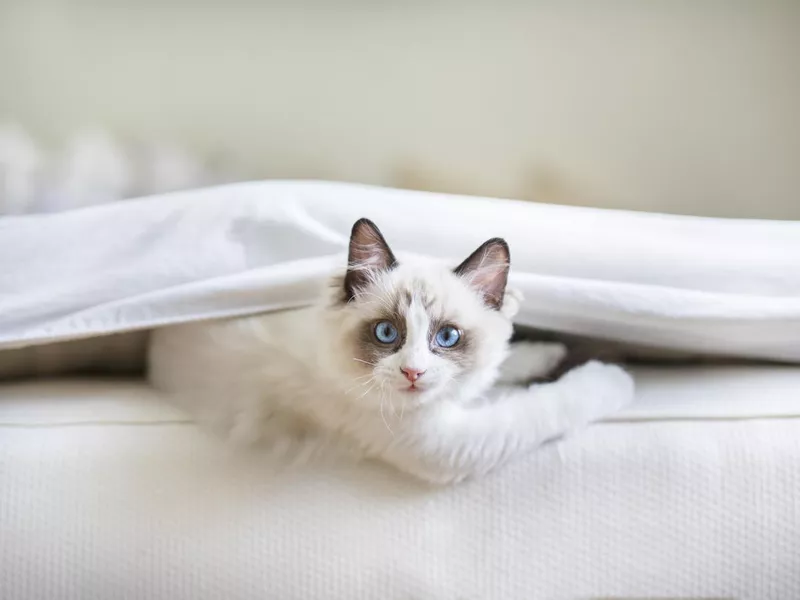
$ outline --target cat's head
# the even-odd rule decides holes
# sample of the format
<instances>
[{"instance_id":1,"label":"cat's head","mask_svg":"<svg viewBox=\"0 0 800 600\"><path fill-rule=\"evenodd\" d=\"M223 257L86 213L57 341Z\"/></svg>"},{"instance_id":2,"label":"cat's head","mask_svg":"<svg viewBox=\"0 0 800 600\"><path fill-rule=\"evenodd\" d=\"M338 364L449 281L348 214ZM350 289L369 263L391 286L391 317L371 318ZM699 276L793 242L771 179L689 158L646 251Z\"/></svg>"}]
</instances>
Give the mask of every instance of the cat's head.
<instances>
[{"instance_id":1,"label":"cat's head","mask_svg":"<svg viewBox=\"0 0 800 600\"><path fill-rule=\"evenodd\" d=\"M498 238L488 240L455 268L430 260L413 259L398 261L378 228L367 219L361 219L352 227L346 275L336 278L326 313L332 344L332 364L352 400L371 407L378 400L405 406L419 406L443 397L456 399L473 395L491 385L505 356L512 331L511 319L518 307L518 297L506 289L510 262L509 250L505 241Z\"/></svg>"}]
</instances>

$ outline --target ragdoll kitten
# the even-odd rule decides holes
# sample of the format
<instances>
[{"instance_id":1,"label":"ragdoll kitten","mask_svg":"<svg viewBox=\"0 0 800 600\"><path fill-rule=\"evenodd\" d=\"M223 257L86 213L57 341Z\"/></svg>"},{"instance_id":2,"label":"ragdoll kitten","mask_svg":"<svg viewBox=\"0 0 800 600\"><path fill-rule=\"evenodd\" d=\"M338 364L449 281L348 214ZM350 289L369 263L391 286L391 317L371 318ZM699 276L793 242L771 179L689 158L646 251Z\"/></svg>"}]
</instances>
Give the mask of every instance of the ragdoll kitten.
<instances>
[{"instance_id":1,"label":"ragdoll kitten","mask_svg":"<svg viewBox=\"0 0 800 600\"><path fill-rule=\"evenodd\" d=\"M619 367L592 361L571 371L554 383L528 384L533 379L545 376L561 362L566 351L561 344L523 342L508 346L519 298L506 287L510 263L508 245L501 239L488 240L455 269L424 259L398 261L375 225L364 218L353 225L346 275L337 277L316 307L249 317L173 326L154 331L149 358L151 380L158 388L171 393L202 422L216 423L237 440L281 439L311 433L316 440L340 440L362 456L380 459L410 474L432 482L445 483L481 475L551 439L618 410L633 399L633 379Z\"/></svg>"}]
</instances>

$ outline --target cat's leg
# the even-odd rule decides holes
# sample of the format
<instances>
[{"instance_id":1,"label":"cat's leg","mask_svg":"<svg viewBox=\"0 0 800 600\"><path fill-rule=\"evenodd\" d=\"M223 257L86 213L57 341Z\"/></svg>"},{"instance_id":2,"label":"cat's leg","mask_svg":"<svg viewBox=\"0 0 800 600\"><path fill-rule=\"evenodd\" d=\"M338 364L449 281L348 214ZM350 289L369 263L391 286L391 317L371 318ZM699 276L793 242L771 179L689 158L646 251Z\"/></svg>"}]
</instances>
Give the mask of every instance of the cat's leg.
<instances>
[{"instance_id":1,"label":"cat's leg","mask_svg":"<svg viewBox=\"0 0 800 600\"><path fill-rule=\"evenodd\" d=\"M336 444L313 423L299 414L281 407L276 408L262 397L252 397L238 399L236 411L229 417L228 428L225 432L228 441L237 447L255 449L267 459L278 460L280 465L301 464L317 458L327 458L347 455L347 447L343 444Z\"/></svg>"},{"instance_id":2,"label":"cat's leg","mask_svg":"<svg viewBox=\"0 0 800 600\"><path fill-rule=\"evenodd\" d=\"M229 402L232 408L228 423L227 440L236 446L265 446L280 449L292 442L303 440L316 432L310 421L291 411L278 406L266 396L262 394L250 394Z\"/></svg>"},{"instance_id":3,"label":"cat's leg","mask_svg":"<svg viewBox=\"0 0 800 600\"><path fill-rule=\"evenodd\" d=\"M507 385L527 383L535 379L548 376L560 365L567 355L567 348L563 344L552 342L534 342L522 341L510 345L509 354L501 366L497 383L501 385Z\"/></svg>"},{"instance_id":4,"label":"cat's leg","mask_svg":"<svg viewBox=\"0 0 800 600\"><path fill-rule=\"evenodd\" d=\"M430 414L415 423L416 431L404 432L403 441L388 448L385 458L400 468L426 480L438 483L448 483L484 474L513 458L536 448L546 442L615 412L632 401L635 387L631 376L618 366L594 362L590 362L568 373L560 381L517 388L496 388L491 402L472 407L448 403L431 410Z\"/></svg>"},{"instance_id":5,"label":"cat's leg","mask_svg":"<svg viewBox=\"0 0 800 600\"><path fill-rule=\"evenodd\" d=\"M276 419L280 420L280 416L255 399L248 399L241 403L230 417L229 429L227 433L228 441L237 446L253 446L261 444L267 439L271 424Z\"/></svg>"}]
</instances>

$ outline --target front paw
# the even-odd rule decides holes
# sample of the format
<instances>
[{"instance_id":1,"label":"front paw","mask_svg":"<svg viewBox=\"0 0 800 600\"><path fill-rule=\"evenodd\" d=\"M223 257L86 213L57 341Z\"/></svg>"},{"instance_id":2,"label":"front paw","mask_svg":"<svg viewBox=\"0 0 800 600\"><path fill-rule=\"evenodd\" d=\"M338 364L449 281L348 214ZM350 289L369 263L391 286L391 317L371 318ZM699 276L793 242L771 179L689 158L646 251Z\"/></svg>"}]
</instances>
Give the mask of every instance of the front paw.
<instances>
[{"instance_id":1,"label":"front paw","mask_svg":"<svg viewBox=\"0 0 800 600\"><path fill-rule=\"evenodd\" d=\"M630 374L617 365L604 363L597 361L591 361L567 373L556 385L564 385L567 392L567 400L574 411L580 414L579 421L590 422L612 415L634 401L635 391L634 381Z\"/></svg>"}]
</instances>

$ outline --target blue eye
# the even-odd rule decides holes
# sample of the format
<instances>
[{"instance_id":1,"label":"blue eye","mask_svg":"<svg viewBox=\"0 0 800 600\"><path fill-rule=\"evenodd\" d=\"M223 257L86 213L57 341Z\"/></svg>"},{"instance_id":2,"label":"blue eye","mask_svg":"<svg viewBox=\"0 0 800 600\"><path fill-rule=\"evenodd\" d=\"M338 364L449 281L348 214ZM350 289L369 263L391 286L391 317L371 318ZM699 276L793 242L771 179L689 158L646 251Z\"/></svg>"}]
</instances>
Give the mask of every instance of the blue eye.
<instances>
[{"instance_id":1,"label":"blue eye","mask_svg":"<svg viewBox=\"0 0 800 600\"><path fill-rule=\"evenodd\" d=\"M374 333L377 340L382 343L387 344L394 343L398 337L398 332L395 326L390 321L381 321L375 326Z\"/></svg>"},{"instance_id":2,"label":"blue eye","mask_svg":"<svg viewBox=\"0 0 800 600\"><path fill-rule=\"evenodd\" d=\"M435 341L437 345L443 348L450 348L456 345L460 339L461 334L456 328L451 325L447 325L438 330L435 336Z\"/></svg>"}]
</instances>

